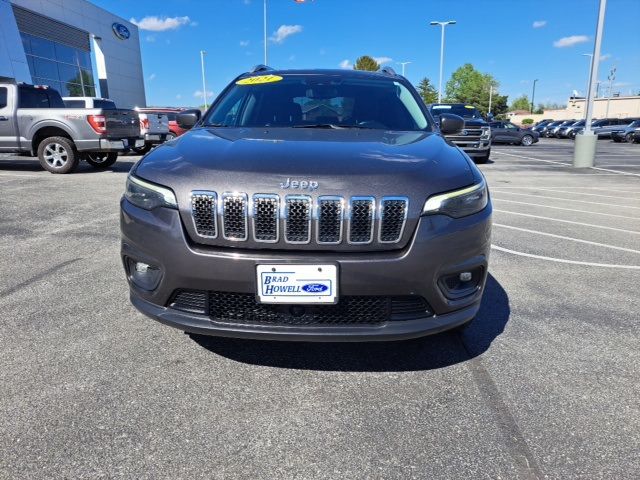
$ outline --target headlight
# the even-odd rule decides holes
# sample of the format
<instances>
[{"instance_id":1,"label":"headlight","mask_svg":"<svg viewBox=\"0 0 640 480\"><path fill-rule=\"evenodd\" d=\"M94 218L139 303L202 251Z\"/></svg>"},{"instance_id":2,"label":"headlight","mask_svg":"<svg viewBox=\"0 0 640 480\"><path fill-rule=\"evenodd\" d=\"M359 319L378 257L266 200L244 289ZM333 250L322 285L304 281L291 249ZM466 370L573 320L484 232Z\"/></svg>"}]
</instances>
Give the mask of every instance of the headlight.
<instances>
[{"instance_id":1,"label":"headlight","mask_svg":"<svg viewBox=\"0 0 640 480\"><path fill-rule=\"evenodd\" d=\"M455 218L459 218L479 212L487 206L488 202L488 193L485 181L483 179L480 183L463 189L433 196L426 200L423 210L423 215L438 214L443 214Z\"/></svg>"},{"instance_id":2,"label":"headlight","mask_svg":"<svg viewBox=\"0 0 640 480\"><path fill-rule=\"evenodd\" d=\"M487 139L490 137L491 133L491 131L489 127L484 127L482 128L481 139Z\"/></svg>"},{"instance_id":3,"label":"headlight","mask_svg":"<svg viewBox=\"0 0 640 480\"><path fill-rule=\"evenodd\" d=\"M125 194L125 198L130 202L136 206L147 210L151 210L158 207L164 207L177 209L177 202L174 193L169 189L140 179L130 174L127 179Z\"/></svg>"}]
</instances>

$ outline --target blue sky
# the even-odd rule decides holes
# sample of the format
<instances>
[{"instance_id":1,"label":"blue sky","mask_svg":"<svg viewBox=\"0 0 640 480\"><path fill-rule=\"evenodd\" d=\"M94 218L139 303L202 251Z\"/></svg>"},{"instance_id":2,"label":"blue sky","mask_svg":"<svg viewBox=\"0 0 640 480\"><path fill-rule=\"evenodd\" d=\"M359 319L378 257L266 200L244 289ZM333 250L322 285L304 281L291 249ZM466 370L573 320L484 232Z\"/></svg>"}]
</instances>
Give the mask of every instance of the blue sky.
<instances>
[{"instance_id":1,"label":"blue sky","mask_svg":"<svg viewBox=\"0 0 640 480\"><path fill-rule=\"evenodd\" d=\"M400 72L399 62L407 61L406 76L415 84L425 75L437 86L439 66L440 28L427 25L432 20L457 20L457 25L447 27L444 82L454 70L464 63L472 63L477 69L495 76L501 84L500 91L512 99L524 93L531 95L532 80L537 78L536 102L564 102L574 89L583 94L586 87L589 60L580 54L592 52L599 0L308 0L300 4L290 0L268 0L269 65L279 68L335 68L353 63L358 56L367 54L380 59ZM93 0L96 4L126 19L134 19L139 26L148 105L197 105L203 103L199 50L207 50L206 65L207 90L213 97L238 74L263 61L263 0L258 0ZM602 49L602 59L599 78L603 81L614 64L617 68L614 90L626 94L640 91L640 0L609 0Z\"/></svg>"}]
</instances>

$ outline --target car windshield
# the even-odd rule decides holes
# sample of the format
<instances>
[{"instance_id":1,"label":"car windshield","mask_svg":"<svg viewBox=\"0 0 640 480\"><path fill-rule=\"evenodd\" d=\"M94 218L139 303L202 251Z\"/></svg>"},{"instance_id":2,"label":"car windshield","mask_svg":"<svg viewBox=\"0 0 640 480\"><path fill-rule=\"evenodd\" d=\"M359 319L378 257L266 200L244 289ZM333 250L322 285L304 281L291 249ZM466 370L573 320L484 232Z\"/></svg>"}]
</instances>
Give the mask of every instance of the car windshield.
<instances>
[{"instance_id":1,"label":"car windshield","mask_svg":"<svg viewBox=\"0 0 640 480\"><path fill-rule=\"evenodd\" d=\"M471 105L455 104L448 105L444 104L435 104L431 107L431 111L434 116L439 115L443 113L447 113L454 114L460 116L464 118L473 118L480 119L483 117L480 113L476 108Z\"/></svg>"},{"instance_id":2,"label":"car windshield","mask_svg":"<svg viewBox=\"0 0 640 480\"><path fill-rule=\"evenodd\" d=\"M631 128L635 128L640 127L640 120L635 120L626 127Z\"/></svg>"},{"instance_id":3,"label":"car windshield","mask_svg":"<svg viewBox=\"0 0 640 480\"><path fill-rule=\"evenodd\" d=\"M416 98L402 82L387 78L347 77L340 75L318 74L283 74L246 77L237 81L215 104L202 121L205 126L228 127L283 127L306 128L357 128L407 131L428 129L429 123Z\"/></svg>"}]
</instances>

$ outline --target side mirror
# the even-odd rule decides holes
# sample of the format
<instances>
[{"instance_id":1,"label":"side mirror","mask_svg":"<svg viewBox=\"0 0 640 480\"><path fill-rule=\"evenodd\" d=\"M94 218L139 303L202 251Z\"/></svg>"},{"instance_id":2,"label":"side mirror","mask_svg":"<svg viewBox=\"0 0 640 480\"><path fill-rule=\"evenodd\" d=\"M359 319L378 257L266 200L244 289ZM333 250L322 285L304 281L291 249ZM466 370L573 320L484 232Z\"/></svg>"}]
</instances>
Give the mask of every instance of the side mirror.
<instances>
[{"instance_id":1,"label":"side mirror","mask_svg":"<svg viewBox=\"0 0 640 480\"><path fill-rule=\"evenodd\" d=\"M200 110L196 109L186 110L177 114L176 120L179 126L184 129L190 129L200 120L201 114Z\"/></svg>"},{"instance_id":2,"label":"side mirror","mask_svg":"<svg viewBox=\"0 0 640 480\"><path fill-rule=\"evenodd\" d=\"M439 123L440 130L443 135L452 135L458 133L462 130L464 126L464 122L463 118L457 115L446 113L440 115L440 125Z\"/></svg>"}]
</instances>

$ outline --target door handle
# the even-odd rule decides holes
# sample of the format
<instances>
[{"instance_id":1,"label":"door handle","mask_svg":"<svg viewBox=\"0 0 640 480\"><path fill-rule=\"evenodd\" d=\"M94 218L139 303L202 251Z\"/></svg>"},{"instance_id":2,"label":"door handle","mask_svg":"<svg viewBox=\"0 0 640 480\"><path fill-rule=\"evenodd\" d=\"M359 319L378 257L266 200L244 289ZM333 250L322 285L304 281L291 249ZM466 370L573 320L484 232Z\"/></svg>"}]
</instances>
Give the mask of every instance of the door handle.
<instances>
[{"instance_id":1,"label":"door handle","mask_svg":"<svg viewBox=\"0 0 640 480\"><path fill-rule=\"evenodd\" d=\"M8 121L8 117L4 116L0 116L0 121Z\"/></svg>"}]
</instances>

